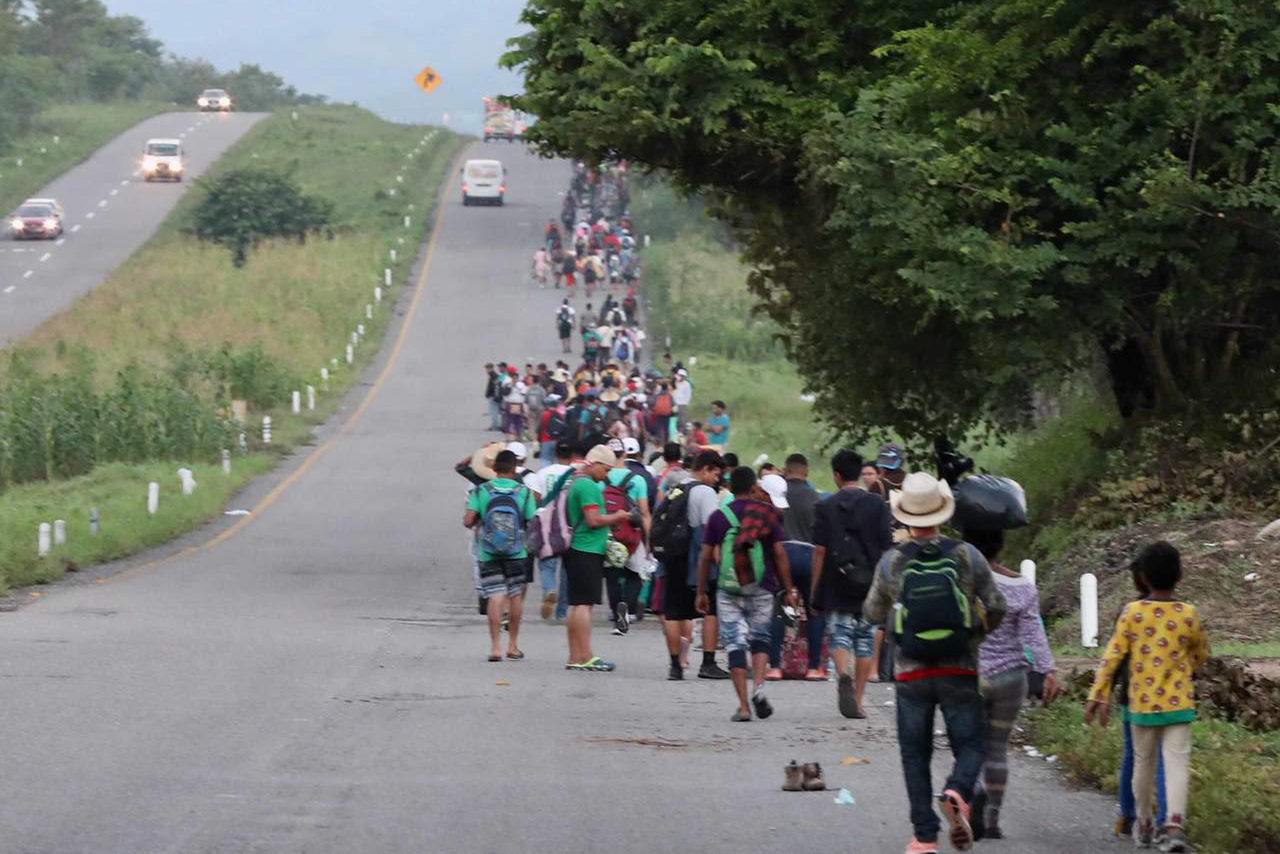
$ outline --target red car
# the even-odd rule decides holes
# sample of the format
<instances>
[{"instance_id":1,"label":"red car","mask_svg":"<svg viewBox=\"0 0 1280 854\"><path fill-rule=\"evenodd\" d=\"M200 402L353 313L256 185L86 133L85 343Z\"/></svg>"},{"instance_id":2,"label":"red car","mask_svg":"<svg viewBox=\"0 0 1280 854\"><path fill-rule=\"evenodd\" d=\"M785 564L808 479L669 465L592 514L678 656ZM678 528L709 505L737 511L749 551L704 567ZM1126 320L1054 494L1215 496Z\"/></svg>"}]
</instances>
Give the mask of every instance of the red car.
<instances>
[{"instance_id":1,"label":"red car","mask_svg":"<svg viewBox=\"0 0 1280 854\"><path fill-rule=\"evenodd\" d=\"M10 231L15 239L32 239L37 238L54 239L62 235L62 221L60 213L53 205L25 203L10 218Z\"/></svg>"}]
</instances>

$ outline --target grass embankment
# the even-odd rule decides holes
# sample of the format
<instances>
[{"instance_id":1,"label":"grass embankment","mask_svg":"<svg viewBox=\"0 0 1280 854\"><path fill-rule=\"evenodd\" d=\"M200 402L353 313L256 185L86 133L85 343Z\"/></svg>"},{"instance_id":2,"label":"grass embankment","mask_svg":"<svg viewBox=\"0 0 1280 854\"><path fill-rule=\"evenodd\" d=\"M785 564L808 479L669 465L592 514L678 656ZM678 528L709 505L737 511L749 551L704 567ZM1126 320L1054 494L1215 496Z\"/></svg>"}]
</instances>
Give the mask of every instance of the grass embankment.
<instances>
[{"instance_id":1,"label":"grass embankment","mask_svg":"<svg viewBox=\"0 0 1280 854\"><path fill-rule=\"evenodd\" d=\"M69 371L87 347L98 385L107 385L119 369L134 363L155 371L173 372L193 354L207 354L229 344L233 349L260 348L271 370L288 378L288 387L303 392L304 413L292 416L288 394L248 415L249 455L236 452L233 478L225 479L215 460L105 466L83 479L26 485L0 494L0 532L7 546L0 554L0 590L57 579L68 560L84 565L106 557L120 557L195 527L220 511L227 496L293 446L310 441L312 429L327 418L373 356L391 316L396 289L404 284L431 214L439 184L463 138L441 129L388 123L363 110L347 107L301 107L295 121L288 110L263 121L224 156L207 176L246 166L289 170L305 192L330 198L335 204L334 239L312 239L304 245L274 241L252 251L247 267L234 269L229 251L198 243L183 232L200 191L189 193L153 238L104 283L66 312L43 325L21 344L44 371ZM38 522L67 518L69 532L87 530L87 503L69 498L92 483L102 484L99 495L121 495L118 505L100 504L105 534L111 525L112 544L76 537L52 559L33 560ZM177 491L176 469L185 465L196 472L198 501L179 496L160 501L163 519L145 518L146 483L158 479L168 496ZM360 323L365 327L353 367L345 364L345 347ZM373 291L388 266L393 272L393 285L376 304ZM273 445L263 448L259 425L264 414L273 417ZM305 411L305 385L318 388L317 410ZM326 389L319 380L322 366L332 372ZM368 304L374 305L372 320L364 315ZM128 510L141 507L143 518Z\"/></svg>"},{"instance_id":2,"label":"grass embankment","mask_svg":"<svg viewBox=\"0 0 1280 854\"><path fill-rule=\"evenodd\" d=\"M83 103L58 105L48 108L38 116L30 133L16 139L10 151L0 158L0 213L7 214L48 182L84 160L98 148L147 117L176 108L171 104L141 101L125 101L116 103Z\"/></svg>"},{"instance_id":3,"label":"grass embankment","mask_svg":"<svg viewBox=\"0 0 1280 854\"><path fill-rule=\"evenodd\" d=\"M1201 720L1193 724L1192 772L1188 818L1189 835L1202 854L1256 854L1280 851L1280 815L1274 808L1280 801L1280 732L1255 734L1238 725L1216 720ZM1075 780L1115 794L1122 753L1122 737L1118 721L1105 729L1084 726L1080 702L1065 700L1029 716L1031 737L1041 752L1058 757L1058 765ZM1096 834L1106 833L1107 828L1096 828Z\"/></svg>"}]
</instances>

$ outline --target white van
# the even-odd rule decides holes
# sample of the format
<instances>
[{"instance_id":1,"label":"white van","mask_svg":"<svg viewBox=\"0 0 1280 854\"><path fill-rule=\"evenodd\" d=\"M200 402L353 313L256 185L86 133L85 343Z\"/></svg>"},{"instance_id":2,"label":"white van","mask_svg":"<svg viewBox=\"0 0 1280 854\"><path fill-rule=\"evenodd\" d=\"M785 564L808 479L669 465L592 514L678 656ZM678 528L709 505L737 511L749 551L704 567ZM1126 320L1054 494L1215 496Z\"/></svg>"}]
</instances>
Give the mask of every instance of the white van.
<instances>
[{"instance_id":1,"label":"white van","mask_svg":"<svg viewBox=\"0 0 1280 854\"><path fill-rule=\"evenodd\" d=\"M185 164L181 139L149 139L145 145L141 166L145 181L162 180L182 181Z\"/></svg>"},{"instance_id":2,"label":"white van","mask_svg":"<svg viewBox=\"0 0 1280 854\"><path fill-rule=\"evenodd\" d=\"M506 171L500 161L489 159L472 159L467 161L460 171L462 176L462 200L464 205L479 204L490 204L503 205L506 190L505 181Z\"/></svg>"}]
</instances>

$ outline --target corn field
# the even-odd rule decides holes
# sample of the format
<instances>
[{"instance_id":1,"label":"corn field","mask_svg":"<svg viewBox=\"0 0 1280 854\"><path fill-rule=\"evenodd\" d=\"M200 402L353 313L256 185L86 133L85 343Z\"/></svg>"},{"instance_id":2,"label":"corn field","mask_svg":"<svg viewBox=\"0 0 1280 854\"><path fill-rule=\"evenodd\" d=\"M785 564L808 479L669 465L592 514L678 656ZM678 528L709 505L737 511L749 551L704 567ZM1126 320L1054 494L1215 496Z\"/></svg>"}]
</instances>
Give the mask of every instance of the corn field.
<instances>
[{"instance_id":1,"label":"corn field","mask_svg":"<svg viewBox=\"0 0 1280 854\"><path fill-rule=\"evenodd\" d=\"M86 353L75 354L62 372L50 374L36 370L32 360L16 353L0 385L0 490L25 482L66 478L87 473L100 463L160 460L214 460L235 442L241 426L228 415L226 401L237 396L262 409L284 401L295 378L256 348L238 354L225 347L211 354L175 353L168 373L147 372L137 366L126 367L107 388L95 388L93 365Z\"/></svg>"}]
</instances>

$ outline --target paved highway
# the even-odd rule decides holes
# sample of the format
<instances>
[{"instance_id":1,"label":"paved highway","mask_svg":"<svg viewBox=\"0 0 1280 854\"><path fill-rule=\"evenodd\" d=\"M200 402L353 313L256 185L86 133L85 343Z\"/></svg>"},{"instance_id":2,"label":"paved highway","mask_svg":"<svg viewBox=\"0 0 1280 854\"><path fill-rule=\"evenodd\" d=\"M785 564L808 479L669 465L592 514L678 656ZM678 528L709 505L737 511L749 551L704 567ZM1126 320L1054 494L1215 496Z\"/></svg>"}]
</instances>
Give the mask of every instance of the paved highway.
<instances>
[{"instance_id":1,"label":"paved highway","mask_svg":"<svg viewBox=\"0 0 1280 854\"><path fill-rule=\"evenodd\" d=\"M65 209L64 236L55 241L10 239L7 222L0 245L0 347L7 347L74 303L132 255L153 233L194 180L266 114L177 112L150 117L107 144L86 160L40 190L33 197L55 197ZM181 138L187 153L187 178L181 183L145 183L139 170L144 144L150 138Z\"/></svg>"},{"instance_id":2,"label":"paved highway","mask_svg":"<svg viewBox=\"0 0 1280 854\"><path fill-rule=\"evenodd\" d=\"M533 621L521 638L527 661L488 664L486 629L476 615L461 520L464 485L450 466L486 439L481 363L501 358L551 360L559 353L552 316L560 292L530 286L527 261L569 175L565 165L528 156L517 145L476 143L471 152L500 156L511 169L509 206L463 208L451 185L415 302L402 301L403 320L363 390L303 464L259 484L237 505L258 509L211 546L154 564L144 562L102 583L63 587L15 613L0 614L0 840L6 854L305 852L309 854L583 852L900 852L909 833L887 686L872 686L868 722L840 718L831 684L784 683L771 691L777 713L770 721L732 725L733 700L727 682L665 682L667 660L654 620L618 639L598 625L595 649L620 665L616 674L566 673L563 629ZM1111 851L1109 799L1065 787L1044 761L1017 760L1006 815L1007 850L1025 852ZM791 759L822 762L832 785L848 787L857 804L836 806L833 793L783 793L782 766ZM842 767L845 756L870 761Z\"/></svg>"}]
</instances>

